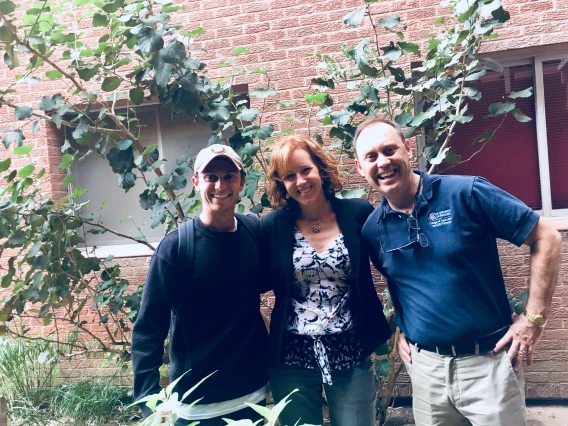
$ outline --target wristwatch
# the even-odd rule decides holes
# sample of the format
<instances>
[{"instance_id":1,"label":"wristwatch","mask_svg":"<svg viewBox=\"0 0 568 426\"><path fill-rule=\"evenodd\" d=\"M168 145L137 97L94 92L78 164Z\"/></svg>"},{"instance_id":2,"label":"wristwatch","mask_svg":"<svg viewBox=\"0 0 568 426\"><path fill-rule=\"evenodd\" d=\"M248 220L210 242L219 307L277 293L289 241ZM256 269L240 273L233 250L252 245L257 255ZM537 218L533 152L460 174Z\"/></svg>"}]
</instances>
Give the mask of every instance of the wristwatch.
<instances>
[{"instance_id":1,"label":"wristwatch","mask_svg":"<svg viewBox=\"0 0 568 426\"><path fill-rule=\"evenodd\" d=\"M526 310L523 312L523 316L532 323L541 328L545 327L547 320L548 319L543 316L538 314L532 314L528 313Z\"/></svg>"}]
</instances>

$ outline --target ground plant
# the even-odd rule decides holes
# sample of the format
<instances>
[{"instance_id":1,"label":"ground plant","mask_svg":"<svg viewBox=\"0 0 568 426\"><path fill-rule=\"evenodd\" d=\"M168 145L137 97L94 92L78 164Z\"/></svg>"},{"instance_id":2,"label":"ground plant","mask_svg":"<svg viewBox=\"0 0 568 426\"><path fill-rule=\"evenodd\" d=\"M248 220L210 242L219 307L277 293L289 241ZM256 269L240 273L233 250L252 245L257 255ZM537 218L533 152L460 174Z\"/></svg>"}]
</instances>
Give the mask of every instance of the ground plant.
<instances>
[{"instance_id":1,"label":"ground plant","mask_svg":"<svg viewBox=\"0 0 568 426\"><path fill-rule=\"evenodd\" d=\"M183 395L179 395L175 390L175 386L182 376L165 388L158 394L151 395L144 398L139 402L145 402L153 413L142 421L138 426L154 426L158 425L173 426L177 420L182 409L181 403L192 405L196 402L191 403L191 394L207 377L190 389ZM278 403L271 407L267 407L254 404L246 404L264 417L265 421L261 420L255 421L245 419L237 421L226 420L227 424L235 426L251 426L260 425L273 426L277 425L278 417L287 406L297 389L296 389ZM199 421L191 422L189 426L195 426L199 424ZM316 426L314 425L302 424L297 426Z\"/></svg>"},{"instance_id":2,"label":"ground plant","mask_svg":"<svg viewBox=\"0 0 568 426\"><path fill-rule=\"evenodd\" d=\"M51 402L54 414L58 417L64 419L68 419L67 424L75 426L86 425L100 425L112 420L123 419L127 418L128 412L134 413L133 409L127 410L127 405L131 403L132 399L127 389L116 387L103 378L102 379L83 380L60 387L56 392Z\"/></svg>"},{"instance_id":3,"label":"ground plant","mask_svg":"<svg viewBox=\"0 0 568 426\"><path fill-rule=\"evenodd\" d=\"M356 126L367 118L380 114L407 128L407 137L420 136L425 142L417 155L426 159L431 173L443 162L453 164L463 160L451 148L455 127L474 119L467 106L482 96L475 83L486 73L503 71L495 60L477 57L482 43L497 36L494 30L511 18L500 0L444 0L452 14L433 20L430 33L422 40L406 40L406 27L398 16L377 19L374 9L376 0L365 0L342 19L345 26L369 28L371 36L343 48L337 55L318 53L319 64L301 102L282 102L271 83L269 72L259 67L238 67L227 57L220 65L228 70L224 77L214 81L207 77L207 64L201 61L195 40L209 37L202 27L185 28L172 22L171 16L188 5L175 5L169 0L115 0L105 3L92 0L42 0L25 9L10 0L0 0L0 47L13 82L0 90L0 105L13 111L18 124L2 129L1 139L6 150L0 162L0 251L4 296L0 301L0 332L28 338L30 333L16 319L35 320L54 329L53 338L60 356L71 357L99 351L127 359L130 353L130 332L139 309L142 286L132 287L111 255L100 259L91 252L86 241L91 234L108 233L154 249L142 231L130 236L82 211L89 202L87 191L77 186L71 168L80 166L88 155L107 160L120 188L138 193L140 208L152 212L151 227L164 225L167 232L200 209L199 196L187 182L193 160L186 154L169 161L171 172L161 171L166 160L156 145L144 146L140 140L146 126L137 117L137 107L149 101L160 103L174 117L204 121L211 130L209 142L229 144L242 156L248 174L238 210L259 213L270 207L263 185L271 147L276 138L293 130L277 132L264 116L268 111L308 108L305 128L318 142L326 144L349 175ZM45 127L62 130L60 170L69 170L62 187L74 186L65 197L56 197L42 189L46 169L39 165L34 147L27 141ZM377 373L386 392L379 401L379 413L384 413L395 383L396 333L394 339L377 349ZM488 107L486 118L493 120L495 132L506 119L531 120L516 107L514 98L533 96L530 87ZM41 95L28 103L18 103L16 95L27 85L52 80L62 89L56 94ZM258 79L259 87L248 92L248 99L235 93L234 86L244 74ZM84 317L94 311L104 332L93 332ZM493 138L494 132L488 132L471 141L480 149ZM344 197L364 196L365 187L340 193ZM386 298L385 308L395 331L394 311ZM247 55L246 46L233 49L232 56ZM349 93L350 101L339 103L337 93ZM67 339L69 328L84 338ZM100 35L93 41L93 29ZM89 147L85 154L78 146Z\"/></svg>"},{"instance_id":4,"label":"ground plant","mask_svg":"<svg viewBox=\"0 0 568 426\"><path fill-rule=\"evenodd\" d=\"M55 381L59 360L55 345L51 342L4 337L0 341L0 394L6 397L8 406L8 411L11 415L17 412L19 418L34 417L40 412L46 401L49 401Z\"/></svg>"}]
</instances>

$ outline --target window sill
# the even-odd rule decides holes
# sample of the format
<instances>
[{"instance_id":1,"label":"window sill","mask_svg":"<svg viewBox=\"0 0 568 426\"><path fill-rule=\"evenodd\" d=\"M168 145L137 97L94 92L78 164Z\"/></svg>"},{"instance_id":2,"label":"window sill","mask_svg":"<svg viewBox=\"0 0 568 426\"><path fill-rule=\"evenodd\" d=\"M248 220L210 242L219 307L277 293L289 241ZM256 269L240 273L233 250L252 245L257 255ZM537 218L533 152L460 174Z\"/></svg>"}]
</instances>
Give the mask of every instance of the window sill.
<instances>
[{"instance_id":1,"label":"window sill","mask_svg":"<svg viewBox=\"0 0 568 426\"><path fill-rule=\"evenodd\" d=\"M560 231L568 231L568 217L549 217L544 219L557 230Z\"/></svg>"},{"instance_id":2,"label":"window sill","mask_svg":"<svg viewBox=\"0 0 568 426\"><path fill-rule=\"evenodd\" d=\"M93 252L93 247L91 247L80 249L82 251L87 251L98 258L103 259L113 254L114 258L145 257L150 257L154 252L144 244L134 244L127 244L103 246L97 246ZM150 244L155 248L158 246L159 242L151 242Z\"/></svg>"}]
</instances>

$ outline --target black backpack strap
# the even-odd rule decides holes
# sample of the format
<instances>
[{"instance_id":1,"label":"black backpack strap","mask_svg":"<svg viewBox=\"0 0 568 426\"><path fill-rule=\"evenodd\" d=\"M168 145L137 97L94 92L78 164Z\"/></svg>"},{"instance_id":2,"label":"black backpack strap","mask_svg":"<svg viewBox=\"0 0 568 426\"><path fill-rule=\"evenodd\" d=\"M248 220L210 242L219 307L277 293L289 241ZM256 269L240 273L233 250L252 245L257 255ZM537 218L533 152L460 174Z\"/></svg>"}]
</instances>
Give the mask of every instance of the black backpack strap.
<instances>
[{"instance_id":1,"label":"black backpack strap","mask_svg":"<svg viewBox=\"0 0 568 426\"><path fill-rule=\"evenodd\" d=\"M239 224L241 224L245 228L252 238L256 245L260 251L260 221L257 216L253 215L244 215L235 213L235 216Z\"/></svg>"},{"instance_id":2,"label":"black backpack strap","mask_svg":"<svg viewBox=\"0 0 568 426\"><path fill-rule=\"evenodd\" d=\"M193 265L194 239L195 234L194 219L188 219L181 223L178 229L178 260L177 265L183 265L183 269L185 269L186 276L190 276Z\"/></svg>"}]
</instances>

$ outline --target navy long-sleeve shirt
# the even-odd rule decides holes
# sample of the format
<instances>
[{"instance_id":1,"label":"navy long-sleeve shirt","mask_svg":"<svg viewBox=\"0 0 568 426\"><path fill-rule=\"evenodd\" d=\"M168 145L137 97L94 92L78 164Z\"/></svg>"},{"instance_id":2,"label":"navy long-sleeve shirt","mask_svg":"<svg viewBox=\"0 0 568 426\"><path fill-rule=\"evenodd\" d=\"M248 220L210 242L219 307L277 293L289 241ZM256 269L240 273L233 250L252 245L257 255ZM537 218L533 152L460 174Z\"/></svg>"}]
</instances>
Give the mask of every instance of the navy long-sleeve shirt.
<instances>
[{"instance_id":1,"label":"navy long-sleeve shirt","mask_svg":"<svg viewBox=\"0 0 568 426\"><path fill-rule=\"evenodd\" d=\"M190 403L201 397L201 404L215 403L241 397L261 388L267 381L266 363L267 333L260 313L259 296L261 286L258 249L252 237L242 225L234 232L219 232L205 226L196 218L193 263L187 267L191 259L178 259L178 232L174 231L164 238L152 258L142 298L141 308L133 330L132 349L135 400L160 391L158 370L162 363L164 340L170 330L170 380L174 380L190 370L177 385L179 396L209 374L214 373L183 402ZM143 407L144 415L150 412Z\"/></svg>"}]
</instances>

